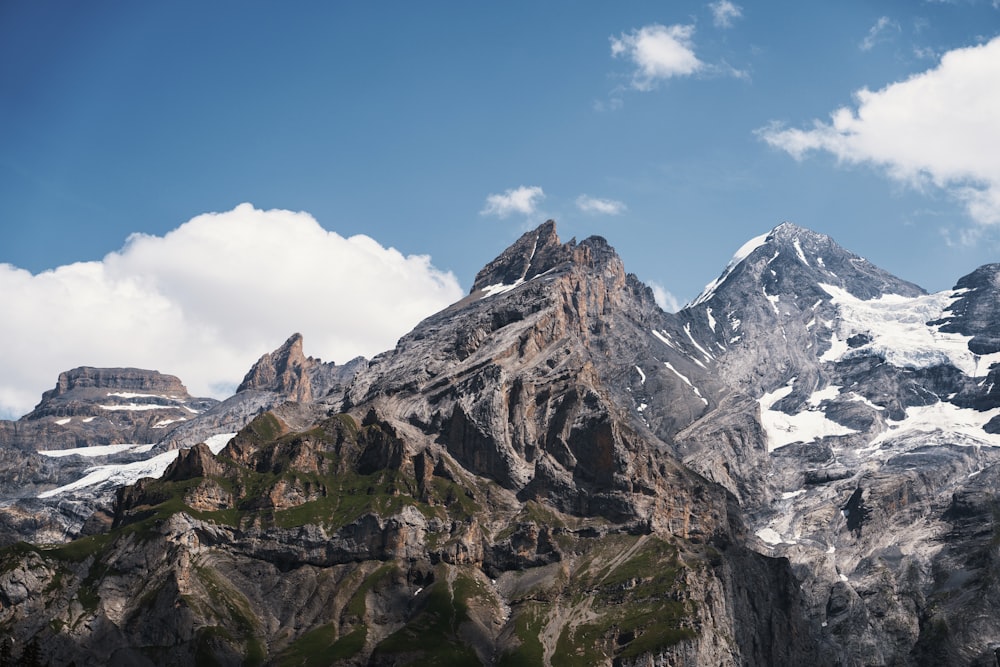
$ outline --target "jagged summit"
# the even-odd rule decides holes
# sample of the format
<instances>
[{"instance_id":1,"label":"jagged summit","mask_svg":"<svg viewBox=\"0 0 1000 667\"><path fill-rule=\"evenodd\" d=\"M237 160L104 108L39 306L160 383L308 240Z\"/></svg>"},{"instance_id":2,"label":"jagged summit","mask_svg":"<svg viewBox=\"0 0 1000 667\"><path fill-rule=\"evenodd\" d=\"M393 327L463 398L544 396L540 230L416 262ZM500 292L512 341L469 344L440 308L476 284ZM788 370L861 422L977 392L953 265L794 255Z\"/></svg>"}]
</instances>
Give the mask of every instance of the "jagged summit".
<instances>
[{"instance_id":1,"label":"jagged summit","mask_svg":"<svg viewBox=\"0 0 1000 667\"><path fill-rule=\"evenodd\" d=\"M555 221L548 220L537 228L524 234L513 244L488 264L477 274L471 291L475 292L496 285L511 285L518 284L550 269L569 258L569 246L564 246L557 235Z\"/></svg>"},{"instance_id":2,"label":"jagged summit","mask_svg":"<svg viewBox=\"0 0 1000 667\"><path fill-rule=\"evenodd\" d=\"M277 349L264 355L254 364L237 389L237 393L249 390L264 390L288 393L295 400L301 401L311 399L312 395L306 375L308 368L313 360L307 359L303 352L303 336L299 333L294 333Z\"/></svg>"},{"instance_id":3,"label":"jagged summit","mask_svg":"<svg viewBox=\"0 0 1000 667\"><path fill-rule=\"evenodd\" d=\"M827 235L804 228L789 222L783 222L767 233L753 238L737 251L719 278L709 283L703 291L688 307L699 306L719 297L726 301L726 294L734 289L742 294L748 289L773 297L779 295L803 297L813 296L824 300L830 298L818 285L825 284L841 288L861 299L871 299L886 294L917 296L927 293L917 285L900 279L874 265L866 259L843 248Z\"/></svg>"},{"instance_id":4,"label":"jagged summit","mask_svg":"<svg viewBox=\"0 0 1000 667\"><path fill-rule=\"evenodd\" d=\"M299 333L294 333L277 349L261 356L246 375L237 389L237 395L247 391L268 392L282 396L287 400L305 403L322 398L334 387L347 382L357 370L366 364L365 358L358 357L340 366L311 356L307 357L303 351L303 336Z\"/></svg>"}]
</instances>

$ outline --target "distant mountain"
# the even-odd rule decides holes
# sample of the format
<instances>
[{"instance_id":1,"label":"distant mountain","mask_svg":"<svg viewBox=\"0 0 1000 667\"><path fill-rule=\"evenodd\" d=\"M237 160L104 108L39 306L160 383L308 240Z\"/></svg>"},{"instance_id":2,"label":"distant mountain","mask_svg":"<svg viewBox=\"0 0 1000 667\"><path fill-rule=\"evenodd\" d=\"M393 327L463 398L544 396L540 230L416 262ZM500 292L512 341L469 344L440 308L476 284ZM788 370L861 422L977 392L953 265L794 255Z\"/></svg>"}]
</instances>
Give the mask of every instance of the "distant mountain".
<instances>
[{"instance_id":1,"label":"distant mountain","mask_svg":"<svg viewBox=\"0 0 1000 667\"><path fill-rule=\"evenodd\" d=\"M525 234L478 273L469 296L418 324L392 351L339 366L304 356L299 334L254 364L235 396L176 424L133 462L59 468L58 479L12 484L24 498L7 507L21 519L96 510L66 529L91 535L56 546L13 545L0 553L0 622L14 657L33 645L52 664L298 664L902 665L995 664L1000 638L996 495L1000 471L1000 265L983 266L937 295L894 277L820 234L785 223L743 245L717 280L678 314L665 314L602 237L562 243L552 220ZM100 415L107 395L65 378L31 415L7 428L22 435L29 420L82 430L84 414ZM169 401L181 393L162 388L113 392L122 400ZM84 461L77 451L66 458L43 455L50 474L56 461ZM7 446L11 460L44 458ZM122 373L90 369L88 378Z\"/></svg>"}]
</instances>

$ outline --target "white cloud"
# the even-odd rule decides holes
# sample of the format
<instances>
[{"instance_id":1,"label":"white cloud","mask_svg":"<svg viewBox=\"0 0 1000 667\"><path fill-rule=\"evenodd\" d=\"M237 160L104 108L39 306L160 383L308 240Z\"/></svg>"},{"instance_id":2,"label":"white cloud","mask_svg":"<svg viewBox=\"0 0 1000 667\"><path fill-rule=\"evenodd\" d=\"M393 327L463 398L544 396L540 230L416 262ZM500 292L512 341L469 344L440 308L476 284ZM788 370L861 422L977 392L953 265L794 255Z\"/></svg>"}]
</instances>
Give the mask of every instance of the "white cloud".
<instances>
[{"instance_id":1,"label":"white cloud","mask_svg":"<svg viewBox=\"0 0 1000 667\"><path fill-rule=\"evenodd\" d=\"M859 48L863 51L870 51L880 41L880 38L886 30L893 30L898 33L901 30L899 24L886 16L881 16L869 30L869 32L859 45Z\"/></svg>"},{"instance_id":2,"label":"white cloud","mask_svg":"<svg viewBox=\"0 0 1000 667\"><path fill-rule=\"evenodd\" d=\"M1000 78L1000 40L999 36L986 44L950 51L944 55L937 67L876 91L863 89L855 93L856 108L840 108L832 113L830 122L815 121L809 129L789 129L776 123L756 131L764 140L800 160L813 151L826 151L846 164L870 164L884 168L891 179L919 188L932 186L943 189L962 203L972 220L985 225L1000 224L1000 88L995 84Z\"/></svg>"},{"instance_id":3,"label":"white cloud","mask_svg":"<svg viewBox=\"0 0 1000 667\"><path fill-rule=\"evenodd\" d=\"M517 213L529 216L535 212L538 202L545 197L542 188L537 186L521 186L515 189L508 189L502 194L490 194L487 198L485 207L480 211L480 215L494 215L504 218L513 213Z\"/></svg>"},{"instance_id":4,"label":"white cloud","mask_svg":"<svg viewBox=\"0 0 1000 667\"><path fill-rule=\"evenodd\" d=\"M742 8L727 0L722 0L708 4L713 16L713 22L716 27L723 28L730 28L733 24L734 20L742 17Z\"/></svg>"},{"instance_id":5,"label":"white cloud","mask_svg":"<svg viewBox=\"0 0 1000 667\"><path fill-rule=\"evenodd\" d=\"M596 198L583 194L576 199L576 205L582 212L609 215L620 215L628 208L623 202L615 200Z\"/></svg>"},{"instance_id":6,"label":"white cloud","mask_svg":"<svg viewBox=\"0 0 1000 667\"><path fill-rule=\"evenodd\" d=\"M35 275L7 264L0 265L0 340L4 340L4 354L0 356L0 415L22 415L38 401L43 390L53 387L59 372L78 366L129 366L152 369L179 376L194 395L218 395L219 388L233 389L259 355L277 348L293 331L304 334L307 353L341 364L358 355L369 356L394 346L397 339L425 317L462 297L455 275L434 269L428 256L406 256L363 235L344 238L321 227L309 214L279 210L261 211L245 203L228 212L200 215L161 237L133 234L122 249L97 262L77 263Z\"/></svg>"},{"instance_id":7,"label":"white cloud","mask_svg":"<svg viewBox=\"0 0 1000 667\"><path fill-rule=\"evenodd\" d=\"M659 80L691 75L696 73L704 67L704 63L698 59L693 50L692 37L695 27L691 25L679 25L667 26L652 24L611 39L611 52L613 57L626 57L637 66L632 78L632 87L642 91L651 90Z\"/></svg>"},{"instance_id":8,"label":"white cloud","mask_svg":"<svg viewBox=\"0 0 1000 667\"><path fill-rule=\"evenodd\" d=\"M673 294L667 290L659 283L652 281L648 283L653 292L654 298L658 306L666 312L677 312L682 307L679 301Z\"/></svg>"}]
</instances>

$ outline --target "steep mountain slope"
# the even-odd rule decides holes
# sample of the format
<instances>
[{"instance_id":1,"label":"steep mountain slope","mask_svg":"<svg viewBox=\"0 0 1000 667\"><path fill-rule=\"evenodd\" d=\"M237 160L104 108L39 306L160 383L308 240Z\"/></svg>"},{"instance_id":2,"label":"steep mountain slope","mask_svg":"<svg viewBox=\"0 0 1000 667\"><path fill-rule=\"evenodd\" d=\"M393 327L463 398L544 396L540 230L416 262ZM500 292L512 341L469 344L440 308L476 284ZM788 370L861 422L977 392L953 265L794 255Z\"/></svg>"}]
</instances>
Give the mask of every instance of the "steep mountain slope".
<instances>
[{"instance_id":1,"label":"steep mountain slope","mask_svg":"<svg viewBox=\"0 0 1000 667\"><path fill-rule=\"evenodd\" d=\"M544 664L995 665L1000 641L997 487L1000 473L1000 264L981 267L944 292L931 295L841 248L828 237L785 223L743 245L718 279L678 314L664 314L603 238L561 243L551 221L526 234L480 271L468 297L421 323L386 354L338 366L305 357L298 334L256 363L235 396L176 426L154 451L164 474L119 489L104 521L90 521L92 536L57 546L16 545L0 552L0 622L15 657L31 646L49 660L120 664Z\"/></svg>"},{"instance_id":2,"label":"steep mountain slope","mask_svg":"<svg viewBox=\"0 0 1000 667\"><path fill-rule=\"evenodd\" d=\"M932 295L892 277L837 246L828 238L786 223L745 245L723 276L680 314L703 345L727 345L718 366L732 387L731 402L704 417L676 437L689 465L739 494L769 552L790 557L810 599L810 616L820 623L828 651L846 663L856 659L868 664L959 664L992 659L990 644L1000 638L999 625L972 621L996 594L990 560L982 558L994 531L988 480L995 476L1000 440L995 434L1000 405L995 389L999 358L994 338L1000 327L1000 296L993 264L960 279L955 289ZM760 443L769 453L766 465L751 467L718 466L705 452L718 452L719 443L745 438L747 413L759 412Z\"/></svg>"},{"instance_id":3,"label":"steep mountain slope","mask_svg":"<svg viewBox=\"0 0 1000 667\"><path fill-rule=\"evenodd\" d=\"M34 641L48 660L160 665L209 658L219 663L462 664L799 664L820 659L788 562L752 552L735 497L678 462L669 438L720 405L725 387L710 372L715 362L677 319L656 309L649 290L625 272L615 252L600 237L562 244L551 222L527 234L482 271L469 297L422 323L393 349L360 368L344 392L257 415L216 457L206 445L186 450L160 479L146 479L119 492L111 531L55 548L18 546L0 554L0 625L23 647ZM273 358L261 365L284 377ZM307 424L321 405L328 416Z\"/></svg>"}]
</instances>

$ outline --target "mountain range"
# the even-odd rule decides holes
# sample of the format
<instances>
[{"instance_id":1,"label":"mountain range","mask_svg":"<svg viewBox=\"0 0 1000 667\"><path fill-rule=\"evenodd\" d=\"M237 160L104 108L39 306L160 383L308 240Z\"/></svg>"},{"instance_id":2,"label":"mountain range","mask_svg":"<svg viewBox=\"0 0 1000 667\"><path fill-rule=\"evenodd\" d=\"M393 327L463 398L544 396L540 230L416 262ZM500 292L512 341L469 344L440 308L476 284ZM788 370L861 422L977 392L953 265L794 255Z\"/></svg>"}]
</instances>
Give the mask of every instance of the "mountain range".
<instances>
[{"instance_id":1,"label":"mountain range","mask_svg":"<svg viewBox=\"0 0 1000 667\"><path fill-rule=\"evenodd\" d=\"M0 519L6 546L0 553L0 657L44 664L511 665L1000 665L1000 522L1000 263L982 266L936 295L887 273L822 235L786 222L743 245L717 279L679 313L665 313L602 237L562 243L550 221L524 235L478 273L469 296L425 320L384 354L339 365L305 356L299 334L256 362L233 397L221 402L190 397L179 379L150 370L80 368L65 372L29 415L0 425Z\"/></svg>"}]
</instances>

